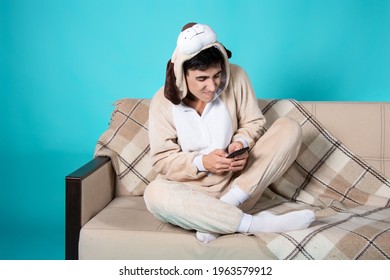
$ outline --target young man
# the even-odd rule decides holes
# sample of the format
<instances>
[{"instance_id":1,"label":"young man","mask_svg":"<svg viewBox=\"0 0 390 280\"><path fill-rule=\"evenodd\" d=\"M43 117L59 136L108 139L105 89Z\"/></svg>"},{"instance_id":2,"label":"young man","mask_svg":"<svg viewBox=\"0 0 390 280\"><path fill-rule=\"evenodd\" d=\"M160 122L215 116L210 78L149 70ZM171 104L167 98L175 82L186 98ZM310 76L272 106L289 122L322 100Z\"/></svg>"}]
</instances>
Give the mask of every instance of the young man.
<instances>
[{"instance_id":1,"label":"young man","mask_svg":"<svg viewBox=\"0 0 390 280\"><path fill-rule=\"evenodd\" d=\"M286 171L298 155L301 142L301 127L288 117L279 119L265 132L263 128L266 120L258 106L257 100L248 76L240 67L229 63L230 51L217 41L216 36L212 29L206 25L190 23L185 26L179 35L176 48L167 67L165 86L159 90L153 98L149 115L149 132L152 164L159 174L157 179L149 184L145 191L144 198L149 211L162 220L184 228L197 230L196 236L200 241L208 242L216 238L219 234L269 232L282 232L307 228L314 219L314 212L310 210L302 210L280 215L275 215L269 212L261 212L255 215L247 214L256 203L266 188ZM228 154L245 147L250 151L230 158Z\"/></svg>"}]
</instances>

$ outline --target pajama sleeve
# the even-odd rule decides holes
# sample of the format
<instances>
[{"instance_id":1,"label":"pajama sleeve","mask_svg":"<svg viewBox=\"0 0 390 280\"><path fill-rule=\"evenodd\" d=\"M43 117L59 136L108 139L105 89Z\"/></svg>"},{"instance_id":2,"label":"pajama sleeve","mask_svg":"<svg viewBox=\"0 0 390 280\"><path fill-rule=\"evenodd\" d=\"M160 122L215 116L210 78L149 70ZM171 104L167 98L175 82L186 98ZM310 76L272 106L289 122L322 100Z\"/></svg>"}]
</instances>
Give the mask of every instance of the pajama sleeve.
<instances>
[{"instance_id":1,"label":"pajama sleeve","mask_svg":"<svg viewBox=\"0 0 390 280\"><path fill-rule=\"evenodd\" d=\"M196 180L206 176L207 172L199 172L197 168L193 162L195 157L200 154L196 152L183 152L180 146L177 142L177 135L172 116L172 105L159 91L153 99L150 107L149 116L149 128L150 154L153 167L163 178L170 180L179 182Z\"/></svg>"},{"instance_id":2,"label":"pajama sleeve","mask_svg":"<svg viewBox=\"0 0 390 280\"><path fill-rule=\"evenodd\" d=\"M252 148L256 141L265 133L264 127L266 120L259 107L256 95L255 96L254 90L247 74L242 68L236 65L231 65L231 81L236 103L237 125L237 129L233 137L233 141L238 141L243 138L247 142L249 147Z\"/></svg>"}]
</instances>

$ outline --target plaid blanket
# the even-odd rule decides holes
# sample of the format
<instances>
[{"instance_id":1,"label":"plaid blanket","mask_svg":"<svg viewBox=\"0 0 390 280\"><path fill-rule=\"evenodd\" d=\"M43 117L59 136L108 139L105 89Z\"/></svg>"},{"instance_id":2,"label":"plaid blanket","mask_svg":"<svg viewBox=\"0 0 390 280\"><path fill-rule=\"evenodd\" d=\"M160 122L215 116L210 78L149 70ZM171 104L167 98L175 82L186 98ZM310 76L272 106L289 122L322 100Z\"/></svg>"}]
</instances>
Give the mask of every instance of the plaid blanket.
<instances>
[{"instance_id":1,"label":"plaid blanket","mask_svg":"<svg viewBox=\"0 0 390 280\"><path fill-rule=\"evenodd\" d=\"M267 120L267 128L279 117L286 116L294 119L301 124L303 132L303 143L297 159L285 174L276 182L269 187L255 207L253 213L266 210L278 213L283 213L298 209L309 208L316 211L316 220L311 227L305 230L283 233L264 233L256 235L260 243L265 245L278 259L390 259L390 181L363 161L328 132L299 102L292 100L259 100L259 104ZM142 195L145 187L156 175L152 169L147 155L149 151L148 134L148 111L150 99L124 99L117 102L108 130L100 137L95 150L95 156L109 156L118 177L117 195Z\"/></svg>"},{"instance_id":2,"label":"plaid blanket","mask_svg":"<svg viewBox=\"0 0 390 280\"><path fill-rule=\"evenodd\" d=\"M109 127L100 137L95 148L95 156L107 156L111 158L111 161L118 178L116 189L117 195L143 195L144 189L157 175L152 168L148 154L150 149L148 137L148 120L150 101L149 99L121 99L114 103L115 108L111 116Z\"/></svg>"}]
</instances>

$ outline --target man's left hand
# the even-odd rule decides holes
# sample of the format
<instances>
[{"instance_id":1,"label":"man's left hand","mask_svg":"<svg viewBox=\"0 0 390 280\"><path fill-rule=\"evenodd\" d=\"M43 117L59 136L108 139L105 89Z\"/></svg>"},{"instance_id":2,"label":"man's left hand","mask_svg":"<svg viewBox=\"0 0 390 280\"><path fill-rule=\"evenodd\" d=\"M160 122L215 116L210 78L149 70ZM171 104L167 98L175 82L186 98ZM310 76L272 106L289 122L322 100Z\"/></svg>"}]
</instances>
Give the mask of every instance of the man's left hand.
<instances>
[{"instance_id":1,"label":"man's left hand","mask_svg":"<svg viewBox=\"0 0 390 280\"><path fill-rule=\"evenodd\" d=\"M234 160L231 164L229 168L229 171L231 171L235 172L240 171L244 169L248 158L250 153L246 152L242 154L235 157L234 156ZM236 142L232 142L228 147L228 152L229 154L244 147L242 143L238 141L234 141Z\"/></svg>"}]
</instances>

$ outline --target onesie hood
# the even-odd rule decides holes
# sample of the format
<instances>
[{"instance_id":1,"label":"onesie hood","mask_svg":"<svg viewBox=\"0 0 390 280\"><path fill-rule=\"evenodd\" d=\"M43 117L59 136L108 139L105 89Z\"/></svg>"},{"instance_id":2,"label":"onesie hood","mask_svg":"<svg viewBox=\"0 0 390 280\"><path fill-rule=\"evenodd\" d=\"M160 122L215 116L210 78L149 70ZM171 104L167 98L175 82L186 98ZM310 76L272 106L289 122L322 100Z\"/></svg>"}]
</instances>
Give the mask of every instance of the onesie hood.
<instances>
[{"instance_id":1,"label":"onesie hood","mask_svg":"<svg viewBox=\"0 0 390 280\"><path fill-rule=\"evenodd\" d=\"M196 55L203 50L212 47L217 48L222 54L225 60L225 62L222 70L221 85L217 91L217 95L225 89L228 83L230 75L230 69L228 60L231 56L231 52L224 47L221 43L217 41L217 37L215 33L208 25L195 23L188 23L183 28L178 37L176 47L171 58L167 64L165 85L164 88L164 95L173 103L178 105L188 92L185 75L183 68L183 63Z\"/></svg>"}]
</instances>

